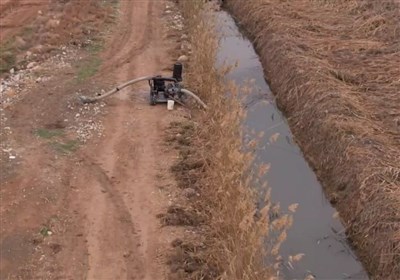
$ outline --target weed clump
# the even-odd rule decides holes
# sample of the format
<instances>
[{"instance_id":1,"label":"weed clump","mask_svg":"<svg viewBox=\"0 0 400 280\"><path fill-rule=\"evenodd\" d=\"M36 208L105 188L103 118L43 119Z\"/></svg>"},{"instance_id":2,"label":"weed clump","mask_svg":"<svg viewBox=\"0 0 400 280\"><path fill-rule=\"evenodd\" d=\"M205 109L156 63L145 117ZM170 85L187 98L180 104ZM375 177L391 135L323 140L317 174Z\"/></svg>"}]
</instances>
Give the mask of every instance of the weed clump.
<instances>
[{"instance_id":1,"label":"weed clump","mask_svg":"<svg viewBox=\"0 0 400 280\"><path fill-rule=\"evenodd\" d=\"M13 47L11 42L7 42L3 44L0 44L0 74L6 72L8 72L11 68L15 66L16 61L15 48Z\"/></svg>"}]
</instances>

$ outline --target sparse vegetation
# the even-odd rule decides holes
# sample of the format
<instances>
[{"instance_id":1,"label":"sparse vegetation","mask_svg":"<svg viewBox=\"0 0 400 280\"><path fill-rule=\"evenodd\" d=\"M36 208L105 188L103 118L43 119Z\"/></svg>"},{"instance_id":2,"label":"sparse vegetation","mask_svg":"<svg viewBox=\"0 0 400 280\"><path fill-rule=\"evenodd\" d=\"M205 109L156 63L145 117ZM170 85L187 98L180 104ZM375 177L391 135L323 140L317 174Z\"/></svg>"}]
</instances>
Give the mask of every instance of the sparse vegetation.
<instances>
[{"instance_id":1,"label":"sparse vegetation","mask_svg":"<svg viewBox=\"0 0 400 280\"><path fill-rule=\"evenodd\" d=\"M45 226L41 228L40 233L43 237L45 237L50 236L52 232L51 231L47 226Z\"/></svg>"},{"instance_id":2,"label":"sparse vegetation","mask_svg":"<svg viewBox=\"0 0 400 280\"><path fill-rule=\"evenodd\" d=\"M79 142L76 140L71 140L65 139L64 130L62 129L50 129L40 128L42 129L38 129L33 133L39 137L48 140L52 140L48 142L52 148L59 153L66 155L77 150L79 146Z\"/></svg>"},{"instance_id":3,"label":"sparse vegetation","mask_svg":"<svg viewBox=\"0 0 400 280\"><path fill-rule=\"evenodd\" d=\"M212 13L202 6L202 1L181 1L181 5L186 21L188 32L191 36L192 51L186 79L201 97L210 106L207 112L197 114L194 122L173 123L171 127L172 133L167 139L180 150L180 159L172 169L185 196L179 204L179 210L184 218L181 225L194 227L199 234L194 238L189 236L184 240L174 241L175 254L171 255L170 264L175 278L184 279L246 279L251 280L276 278L279 264L279 248L286 237L286 231L293 221L291 215L284 215L270 221L271 206L268 193L264 200L264 206L261 210L256 208L256 193L251 183L254 178L249 172L253 153L243 153L241 120L245 115L238 96L238 89L232 84L225 83L224 77L229 69L217 69L216 64L216 54L219 39L214 28L214 19ZM259 175L264 173L267 169L260 166ZM172 211L175 225L177 211ZM226 98L226 92L230 92L230 97ZM257 145L254 141L249 145Z\"/></svg>"},{"instance_id":4,"label":"sparse vegetation","mask_svg":"<svg viewBox=\"0 0 400 280\"><path fill-rule=\"evenodd\" d=\"M5 43L0 45L0 74L6 72L7 72L15 65L16 61L16 57L14 48L12 46L12 42L7 42Z\"/></svg>"},{"instance_id":5,"label":"sparse vegetation","mask_svg":"<svg viewBox=\"0 0 400 280\"><path fill-rule=\"evenodd\" d=\"M96 54L103 50L104 46L104 42L102 38L98 38L94 40L85 48L92 54Z\"/></svg>"},{"instance_id":6,"label":"sparse vegetation","mask_svg":"<svg viewBox=\"0 0 400 280\"><path fill-rule=\"evenodd\" d=\"M109 1L88 0L80 1L56 1L50 1L48 8L49 13L34 16L16 33L6 38L2 38L2 40L9 40L9 37L14 39L8 43L0 45L0 74L8 71L13 67L23 65L26 61L25 54L28 51L35 55L35 60L42 58L48 57L52 51L59 51L59 47L63 45L73 45L79 47L83 47L87 45L87 41L99 37L100 32L106 25L114 22L115 20L119 1L115 0ZM81 71L81 77L83 80L93 75L100 64L100 60L93 57ZM101 45L96 42L88 48L90 52L96 52L101 50ZM19 25L18 19L12 19L16 21L10 26ZM53 18L47 16L55 12L57 16ZM8 27L3 27L5 31ZM18 5L14 8L20 8ZM5 9L11 9L10 6ZM46 6L42 2L41 5Z\"/></svg>"},{"instance_id":7,"label":"sparse vegetation","mask_svg":"<svg viewBox=\"0 0 400 280\"><path fill-rule=\"evenodd\" d=\"M400 9L398 1L350 0L305 0L291 1L269 0L229 0L227 4L238 20L253 38L264 65L266 74L280 107L285 111L295 135L309 161L316 169L332 202L335 203L353 244L358 250L359 256L375 279L400 279L400 160L400 94Z\"/></svg>"},{"instance_id":8,"label":"sparse vegetation","mask_svg":"<svg viewBox=\"0 0 400 280\"><path fill-rule=\"evenodd\" d=\"M87 61L86 61L81 65L77 74L77 78L78 82L82 82L86 80L96 74L101 64L101 59L95 55L91 55Z\"/></svg>"},{"instance_id":9,"label":"sparse vegetation","mask_svg":"<svg viewBox=\"0 0 400 280\"><path fill-rule=\"evenodd\" d=\"M56 151L60 153L65 155L75 151L78 149L79 142L75 140L69 140L65 142L52 142L51 145Z\"/></svg>"},{"instance_id":10,"label":"sparse vegetation","mask_svg":"<svg viewBox=\"0 0 400 280\"><path fill-rule=\"evenodd\" d=\"M50 139L54 137L61 136L65 133L64 132L62 129L48 129L40 128L42 129L37 129L35 132L36 135L42 138L46 139Z\"/></svg>"}]
</instances>

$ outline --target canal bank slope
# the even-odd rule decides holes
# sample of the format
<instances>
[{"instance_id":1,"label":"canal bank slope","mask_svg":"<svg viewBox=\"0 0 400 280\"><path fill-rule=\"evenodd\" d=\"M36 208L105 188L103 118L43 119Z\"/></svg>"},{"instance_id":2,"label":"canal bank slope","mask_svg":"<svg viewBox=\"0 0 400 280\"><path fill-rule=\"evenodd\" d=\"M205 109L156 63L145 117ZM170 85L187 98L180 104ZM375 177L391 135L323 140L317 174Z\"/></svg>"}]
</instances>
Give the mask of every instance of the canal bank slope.
<instances>
[{"instance_id":1,"label":"canal bank slope","mask_svg":"<svg viewBox=\"0 0 400 280\"><path fill-rule=\"evenodd\" d=\"M287 115L293 132L309 162L317 172L328 196L339 212L352 242L370 273L378 279L398 279L400 275L400 176L400 129L400 82L400 40L399 6L393 2L378 3L370 0L360 1L318 1L304 0L293 2L249 0L232 0L227 3L229 9L252 38L262 60L266 76L281 108Z\"/></svg>"}]
</instances>

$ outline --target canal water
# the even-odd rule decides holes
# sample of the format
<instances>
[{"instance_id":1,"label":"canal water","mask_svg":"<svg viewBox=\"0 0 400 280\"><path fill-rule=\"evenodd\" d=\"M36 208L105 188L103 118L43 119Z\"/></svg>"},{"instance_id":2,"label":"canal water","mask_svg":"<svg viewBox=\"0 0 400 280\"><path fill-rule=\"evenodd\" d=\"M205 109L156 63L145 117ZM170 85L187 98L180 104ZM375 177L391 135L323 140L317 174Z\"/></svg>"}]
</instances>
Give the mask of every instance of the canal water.
<instances>
[{"instance_id":1,"label":"canal water","mask_svg":"<svg viewBox=\"0 0 400 280\"><path fill-rule=\"evenodd\" d=\"M299 204L294 217L294 223L288 232L288 236L281 249L281 255L285 258L300 253L305 254L303 258L292 266L288 265L283 267L283 274L286 279L303 279L309 275L313 275L317 279L368 279L367 275L347 242L343 226L335 216L335 210L325 197L322 187L313 171L309 166L295 142L291 131L285 118L276 106L273 95L264 77L262 65L250 41L240 32L235 22L227 12L221 10L217 15L217 29L222 35L218 56L218 61L221 65L225 62L229 64L239 64L227 77L234 81L240 86L247 85L250 80L253 85L251 93L245 98L245 105L247 109L247 117L245 121L245 130L254 132L249 137L263 131L265 133L257 150L255 164L265 163L270 164L270 170L261 180L266 181L271 189L272 201L280 203L282 211L295 202Z\"/></svg>"}]
</instances>

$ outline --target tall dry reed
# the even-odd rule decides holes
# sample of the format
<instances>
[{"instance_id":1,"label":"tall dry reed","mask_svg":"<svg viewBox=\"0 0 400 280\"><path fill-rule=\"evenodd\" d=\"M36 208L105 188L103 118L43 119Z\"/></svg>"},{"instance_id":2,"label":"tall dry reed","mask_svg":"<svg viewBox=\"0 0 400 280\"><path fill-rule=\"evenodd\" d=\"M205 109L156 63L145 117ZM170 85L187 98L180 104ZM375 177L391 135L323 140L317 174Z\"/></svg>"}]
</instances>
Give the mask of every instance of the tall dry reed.
<instances>
[{"instance_id":1,"label":"tall dry reed","mask_svg":"<svg viewBox=\"0 0 400 280\"><path fill-rule=\"evenodd\" d=\"M284 215L273 221L269 219L271 210L269 196L264 199L265 205L262 209L256 209L256 193L251 184L254 178L248 173L253 158L252 153L243 153L242 120L245 114L239 98L239 89L232 84L225 81L225 74L229 71L229 67L222 69L216 67L216 58L219 38L215 31L215 21L213 12L209 5L204 6L202 1L191 0L180 3L186 21L186 25L192 46L192 51L185 80L189 81L189 86L196 91L207 104L209 108L206 112L197 114L196 121L202 124L196 127L195 139L196 152L191 157L201 161L202 170L190 176L197 176L195 184L202 197L193 204L196 211L206 217L204 234L207 246L203 256L210 267L215 267L217 272L212 278L219 279L239 280L275 279L279 273L276 264L279 248L286 237L286 231L293 221L291 215ZM256 171L259 177L267 170L265 166ZM277 233L273 238L272 232ZM197 277L203 279L204 275ZM182 176L187 173L187 169Z\"/></svg>"}]
</instances>

